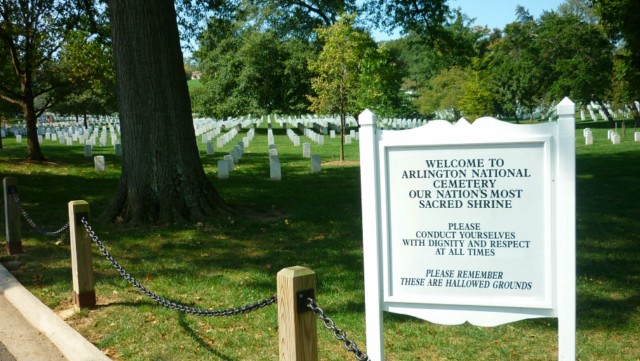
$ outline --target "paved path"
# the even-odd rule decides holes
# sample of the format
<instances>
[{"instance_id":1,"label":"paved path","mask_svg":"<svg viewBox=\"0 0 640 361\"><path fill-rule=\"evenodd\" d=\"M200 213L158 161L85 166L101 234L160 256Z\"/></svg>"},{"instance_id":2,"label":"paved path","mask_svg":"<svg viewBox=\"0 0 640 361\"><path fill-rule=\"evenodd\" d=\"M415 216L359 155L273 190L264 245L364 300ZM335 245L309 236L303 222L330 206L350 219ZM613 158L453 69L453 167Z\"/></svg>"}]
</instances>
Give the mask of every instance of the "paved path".
<instances>
[{"instance_id":1,"label":"paved path","mask_svg":"<svg viewBox=\"0 0 640 361\"><path fill-rule=\"evenodd\" d=\"M37 360L44 361L66 361L68 360L55 346L46 336L37 330L28 322L24 318L20 312L2 294L0 297L0 327L0 361L7 361Z\"/></svg>"},{"instance_id":2,"label":"paved path","mask_svg":"<svg viewBox=\"0 0 640 361\"><path fill-rule=\"evenodd\" d=\"M88 341L21 285L5 267L0 264L0 361L108 361L111 360L96 347Z\"/></svg>"}]
</instances>

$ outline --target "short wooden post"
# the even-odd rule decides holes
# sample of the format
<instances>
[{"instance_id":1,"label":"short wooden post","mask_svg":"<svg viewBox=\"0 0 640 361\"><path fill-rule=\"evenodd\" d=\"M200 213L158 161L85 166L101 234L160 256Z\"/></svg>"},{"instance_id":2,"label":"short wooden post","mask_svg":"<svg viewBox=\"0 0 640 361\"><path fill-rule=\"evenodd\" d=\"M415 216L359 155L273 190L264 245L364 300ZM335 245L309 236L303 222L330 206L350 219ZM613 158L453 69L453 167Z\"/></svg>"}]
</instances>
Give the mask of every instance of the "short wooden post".
<instances>
[{"instance_id":1,"label":"short wooden post","mask_svg":"<svg viewBox=\"0 0 640 361\"><path fill-rule=\"evenodd\" d=\"M279 345L280 361L317 361L317 336L316 315L306 306L308 298L315 298L316 277L313 271L305 267L295 266L283 269L277 274L278 323L279 335Z\"/></svg>"},{"instance_id":2,"label":"short wooden post","mask_svg":"<svg viewBox=\"0 0 640 361\"><path fill-rule=\"evenodd\" d=\"M3 178L4 207L5 215L6 241L8 253L11 255L16 254L23 253L21 238L20 216L18 206L15 201L14 195L10 192L17 192L17 179L10 177Z\"/></svg>"},{"instance_id":3,"label":"short wooden post","mask_svg":"<svg viewBox=\"0 0 640 361\"><path fill-rule=\"evenodd\" d=\"M69 223L71 250L72 276L73 286L73 303L77 309L94 307L96 304L96 297L94 288L93 277L91 242L89 235L81 221L83 217L89 222L89 204L85 201L70 201L68 205L69 213Z\"/></svg>"}]
</instances>

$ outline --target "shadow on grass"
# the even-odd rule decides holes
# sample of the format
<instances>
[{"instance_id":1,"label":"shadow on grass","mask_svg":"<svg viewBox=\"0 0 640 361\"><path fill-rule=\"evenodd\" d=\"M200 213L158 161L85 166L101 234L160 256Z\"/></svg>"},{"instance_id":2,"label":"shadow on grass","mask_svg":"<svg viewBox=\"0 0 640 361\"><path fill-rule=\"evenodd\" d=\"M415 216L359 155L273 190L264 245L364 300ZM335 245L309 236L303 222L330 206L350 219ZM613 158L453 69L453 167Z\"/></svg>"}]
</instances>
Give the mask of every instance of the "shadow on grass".
<instances>
[{"instance_id":1,"label":"shadow on grass","mask_svg":"<svg viewBox=\"0 0 640 361\"><path fill-rule=\"evenodd\" d=\"M232 361L237 360L228 356L215 349L195 330L188 324L187 318L184 314L180 314L178 318L179 324L188 336L192 340L200 347L205 350L213 357L220 360L228 361Z\"/></svg>"},{"instance_id":2,"label":"shadow on grass","mask_svg":"<svg viewBox=\"0 0 640 361\"><path fill-rule=\"evenodd\" d=\"M577 316L579 329L604 328L608 329L625 328L635 314L640 303L640 290L637 286L640 279L640 223L637 218L640 213L640 184L636 176L640 173L640 150L608 154L580 154L577 159L577 259L578 293Z\"/></svg>"}]
</instances>

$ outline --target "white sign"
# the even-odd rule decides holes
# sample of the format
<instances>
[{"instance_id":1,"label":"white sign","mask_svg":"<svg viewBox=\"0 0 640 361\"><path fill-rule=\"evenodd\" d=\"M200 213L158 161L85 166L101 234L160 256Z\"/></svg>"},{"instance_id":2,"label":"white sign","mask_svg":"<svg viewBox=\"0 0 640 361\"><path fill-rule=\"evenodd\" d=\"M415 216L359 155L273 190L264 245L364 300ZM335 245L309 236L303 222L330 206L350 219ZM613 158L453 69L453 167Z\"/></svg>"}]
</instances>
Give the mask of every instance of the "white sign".
<instances>
[{"instance_id":1,"label":"white sign","mask_svg":"<svg viewBox=\"0 0 640 361\"><path fill-rule=\"evenodd\" d=\"M535 317L557 317L559 321L559 359L575 360L575 173L574 104L566 98L558 106L559 121L532 125L516 125L485 117L470 124L463 119L454 124L444 121L432 121L421 127L403 131L375 129L375 115L367 111L360 115L360 141L367 336L367 352L372 359L383 360L382 311L407 314L440 324L458 324L466 322L483 326L493 326Z\"/></svg>"},{"instance_id":2,"label":"white sign","mask_svg":"<svg viewBox=\"0 0 640 361\"><path fill-rule=\"evenodd\" d=\"M541 141L524 144L500 144L462 147L458 146L392 147L386 149L388 191L387 195L389 235L385 247L389 254L389 270L385 272L387 288L386 299L401 302L501 306L521 305L551 308L551 251L549 229L539 225L548 223L548 216L551 210L548 177L544 165L549 163L548 142Z\"/></svg>"}]
</instances>

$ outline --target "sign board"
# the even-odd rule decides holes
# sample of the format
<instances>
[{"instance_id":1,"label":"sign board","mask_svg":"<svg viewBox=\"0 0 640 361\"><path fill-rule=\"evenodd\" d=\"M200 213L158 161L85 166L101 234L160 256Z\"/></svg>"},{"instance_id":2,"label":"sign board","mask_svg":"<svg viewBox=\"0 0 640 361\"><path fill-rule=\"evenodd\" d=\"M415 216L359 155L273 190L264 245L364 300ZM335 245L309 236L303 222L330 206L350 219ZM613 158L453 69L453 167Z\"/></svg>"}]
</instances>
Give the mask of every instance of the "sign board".
<instances>
[{"instance_id":1,"label":"sign board","mask_svg":"<svg viewBox=\"0 0 640 361\"><path fill-rule=\"evenodd\" d=\"M421 127L402 131L382 130L375 128L375 116L367 110L360 115L360 142L367 335L367 350L372 359L383 360L382 311L407 314L440 324L458 324L466 322L483 326L493 326L535 317L557 317L559 321L559 359L575 359L575 177L574 104L566 97L558 106L559 121L533 125L516 125L486 117L471 124L462 119L454 124L444 121L432 121Z\"/></svg>"}]
</instances>

